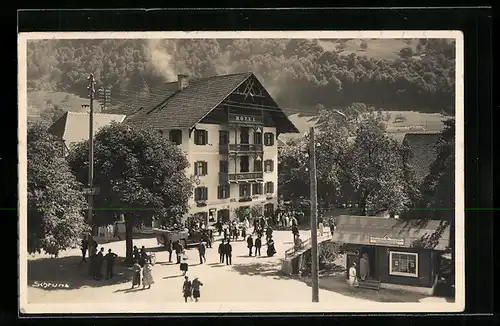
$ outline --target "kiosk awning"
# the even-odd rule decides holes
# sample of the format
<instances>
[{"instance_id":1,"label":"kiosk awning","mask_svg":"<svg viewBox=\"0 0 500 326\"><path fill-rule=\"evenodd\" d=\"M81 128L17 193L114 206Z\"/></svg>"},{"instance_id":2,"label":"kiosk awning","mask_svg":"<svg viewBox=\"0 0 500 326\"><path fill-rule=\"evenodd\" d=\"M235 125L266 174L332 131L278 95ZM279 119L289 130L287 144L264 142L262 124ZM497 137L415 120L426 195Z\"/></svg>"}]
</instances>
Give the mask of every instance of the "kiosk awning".
<instances>
[{"instance_id":1,"label":"kiosk awning","mask_svg":"<svg viewBox=\"0 0 500 326\"><path fill-rule=\"evenodd\" d=\"M422 220L404 220L389 218L362 216L340 215L337 219L337 226L331 241L350 244L382 246L387 247L399 247L429 249L444 251L449 244L450 232L449 225L444 221L432 220L428 221Z\"/></svg>"}]
</instances>

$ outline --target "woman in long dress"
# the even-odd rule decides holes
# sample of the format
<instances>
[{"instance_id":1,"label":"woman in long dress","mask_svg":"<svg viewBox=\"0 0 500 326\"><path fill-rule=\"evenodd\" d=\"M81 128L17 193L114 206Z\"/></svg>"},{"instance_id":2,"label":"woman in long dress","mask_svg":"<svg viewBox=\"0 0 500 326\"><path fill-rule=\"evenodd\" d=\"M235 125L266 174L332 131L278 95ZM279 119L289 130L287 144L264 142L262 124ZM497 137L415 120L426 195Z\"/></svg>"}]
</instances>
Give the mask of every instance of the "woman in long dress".
<instances>
[{"instance_id":1,"label":"woman in long dress","mask_svg":"<svg viewBox=\"0 0 500 326\"><path fill-rule=\"evenodd\" d=\"M276 253L276 252L273 239L272 240L272 236L268 241L267 246L267 256L270 257L274 256Z\"/></svg>"},{"instance_id":2,"label":"woman in long dress","mask_svg":"<svg viewBox=\"0 0 500 326\"><path fill-rule=\"evenodd\" d=\"M320 221L318 227L320 236L323 236L324 232L324 225L322 221Z\"/></svg>"},{"instance_id":3,"label":"woman in long dress","mask_svg":"<svg viewBox=\"0 0 500 326\"><path fill-rule=\"evenodd\" d=\"M187 274L188 270L188 258L187 254L185 250L183 250L181 254L181 258L180 269L183 273L182 275L184 276Z\"/></svg>"},{"instance_id":4,"label":"woman in long dress","mask_svg":"<svg viewBox=\"0 0 500 326\"><path fill-rule=\"evenodd\" d=\"M132 275L132 287L133 289L135 285L140 286L141 278L141 267L137 261L135 261L133 266L131 268L133 274Z\"/></svg>"},{"instance_id":5,"label":"woman in long dress","mask_svg":"<svg viewBox=\"0 0 500 326\"><path fill-rule=\"evenodd\" d=\"M349 285L354 286L356 284L357 274L356 267L356 263L353 263L349 270L349 277L348 281Z\"/></svg>"},{"instance_id":6,"label":"woman in long dress","mask_svg":"<svg viewBox=\"0 0 500 326\"><path fill-rule=\"evenodd\" d=\"M145 288L147 286L148 289L150 289L152 284L154 284L154 280L152 274L152 266L151 264L147 262L144 267L143 272L143 288Z\"/></svg>"}]
</instances>

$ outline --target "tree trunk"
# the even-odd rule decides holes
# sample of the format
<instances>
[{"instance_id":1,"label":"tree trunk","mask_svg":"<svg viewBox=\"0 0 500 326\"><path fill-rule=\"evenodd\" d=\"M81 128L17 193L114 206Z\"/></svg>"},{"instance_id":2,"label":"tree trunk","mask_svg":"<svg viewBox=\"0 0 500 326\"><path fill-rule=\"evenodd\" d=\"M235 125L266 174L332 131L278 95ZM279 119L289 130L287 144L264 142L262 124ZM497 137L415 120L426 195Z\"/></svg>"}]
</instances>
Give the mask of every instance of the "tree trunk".
<instances>
[{"instance_id":1,"label":"tree trunk","mask_svg":"<svg viewBox=\"0 0 500 326\"><path fill-rule=\"evenodd\" d=\"M125 225L126 255L125 264L129 264L131 265L133 261L132 252L133 254L133 226L132 222L129 218L125 217Z\"/></svg>"}]
</instances>

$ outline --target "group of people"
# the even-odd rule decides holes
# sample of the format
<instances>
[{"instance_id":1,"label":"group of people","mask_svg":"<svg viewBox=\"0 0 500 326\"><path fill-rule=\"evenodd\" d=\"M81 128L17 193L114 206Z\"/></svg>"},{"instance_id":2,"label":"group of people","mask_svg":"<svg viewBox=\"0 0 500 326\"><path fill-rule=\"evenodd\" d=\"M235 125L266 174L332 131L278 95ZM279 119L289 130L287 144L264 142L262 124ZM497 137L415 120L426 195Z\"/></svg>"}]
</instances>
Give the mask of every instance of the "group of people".
<instances>
[{"instance_id":1,"label":"group of people","mask_svg":"<svg viewBox=\"0 0 500 326\"><path fill-rule=\"evenodd\" d=\"M153 262L150 256L143 245L140 251L137 247L138 246L134 246L132 254L134 263L130 269L132 270L132 289L136 286L140 287L142 279L143 290L147 287L149 289L154 282L152 274L152 270Z\"/></svg>"},{"instance_id":2,"label":"group of people","mask_svg":"<svg viewBox=\"0 0 500 326\"><path fill-rule=\"evenodd\" d=\"M185 279L182 287L182 291L185 302L187 302L188 298L192 301L193 297L195 300L195 302L198 302L200 297L201 297L200 287L204 285L203 284L196 276L192 281L190 281L188 276L185 276Z\"/></svg>"},{"instance_id":3,"label":"group of people","mask_svg":"<svg viewBox=\"0 0 500 326\"><path fill-rule=\"evenodd\" d=\"M253 254L253 249L255 246L255 256L261 256L262 239L261 241L262 235L258 234L254 242L253 236L254 235L250 234L247 239L247 247L249 250L249 256L251 257ZM272 228L270 233L268 233L267 240L267 249L266 253L268 257L270 257L274 256L277 252L275 248L274 240L272 238ZM268 227L269 231L270 227Z\"/></svg>"},{"instance_id":4,"label":"group of people","mask_svg":"<svg viewBox=\"0 0 500 326\"><path fill-rule=\"evenodd\" d=\"M98 243L89 236L85 236L82 240L81 245L82 259L80 265L87 262L86 256L88 251L89 255L89 262L88 269L89 275L95 280L103 280L103 269L105 269L105 273L104 276L106 279L110 279L114 277L113 270L117 256L110 248L105 255L105 248L101 247L98 251Z\"/></svg>"}]
</instances>

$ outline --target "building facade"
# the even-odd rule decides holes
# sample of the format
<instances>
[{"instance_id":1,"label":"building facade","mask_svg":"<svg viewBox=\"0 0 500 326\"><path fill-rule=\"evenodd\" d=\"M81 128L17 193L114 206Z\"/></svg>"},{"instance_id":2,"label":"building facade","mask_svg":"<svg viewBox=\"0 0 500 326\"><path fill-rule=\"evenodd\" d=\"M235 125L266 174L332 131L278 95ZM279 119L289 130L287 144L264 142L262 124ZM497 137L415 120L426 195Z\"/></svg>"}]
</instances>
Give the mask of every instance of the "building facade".
<instances>
[{"instance_id":1,"label":"building facade","mask_svg":"<svg viewBox=\"0 0 500 326\"><path fill-rule=\"evenodd\" d=\"M155 129L181 148L191 165L185 173L193 180L195 188L189 203L190 208L189 215L198 215L210 223L218 220L227 221L244 216L257 215L271 216L275 213L278 197L278 135L282 133L294 133L298 131L255 76L251 73L237 74L211 77L192 81L186 76L180 74L177 82L167 84L161 90L163 97L157 95L153 96L159 102L148 107L135 110L124 108L120 112L129 112L125 122Z\"/></svg>"}]
</instances>

